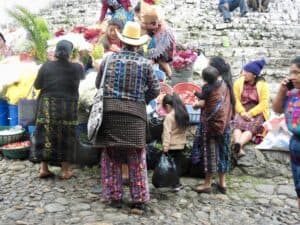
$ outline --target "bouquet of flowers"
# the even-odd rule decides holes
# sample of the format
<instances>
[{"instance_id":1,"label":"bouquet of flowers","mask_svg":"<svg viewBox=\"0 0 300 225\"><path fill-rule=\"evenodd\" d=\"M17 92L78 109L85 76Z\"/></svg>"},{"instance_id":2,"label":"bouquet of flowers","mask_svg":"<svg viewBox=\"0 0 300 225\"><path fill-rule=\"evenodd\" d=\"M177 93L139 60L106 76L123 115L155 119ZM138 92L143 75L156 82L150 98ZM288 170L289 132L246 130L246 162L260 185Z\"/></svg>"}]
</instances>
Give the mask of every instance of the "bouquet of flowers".
<instances>
[{"instance_id":1,"label":"bouquet of flowers","mask_svg":"<svg viewBox=\"0 0 300 225\"><path fill-rule=\"evenodd\" d=\"M182 70L187 68L188 66L193 65L193 64L196 60L198 56L194 51L190 50L183 50L176 52L173 58L172 65L175 70Z\"/></svg>"}]
</instances>

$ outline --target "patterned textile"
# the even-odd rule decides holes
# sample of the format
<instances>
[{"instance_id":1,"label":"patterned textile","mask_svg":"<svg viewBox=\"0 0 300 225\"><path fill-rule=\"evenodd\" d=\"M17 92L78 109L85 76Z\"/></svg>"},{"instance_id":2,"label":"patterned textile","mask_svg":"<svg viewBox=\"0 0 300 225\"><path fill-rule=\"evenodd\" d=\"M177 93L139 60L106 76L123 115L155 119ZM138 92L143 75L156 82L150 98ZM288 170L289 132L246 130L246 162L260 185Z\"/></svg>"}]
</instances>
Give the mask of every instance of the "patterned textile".
<instances>
[{"instance_id":1,"label":"patterned textile","mask_svg":"<svg viewBox=\"0 0 300 225\"><path fill-rule=\"evenodd\" d=\"M149 99L154 99L158 95L160 91L160 87L159 82L157 78L153 72L152 66L149 61L137 53L125 50L118 53L114 53L111 58L107 68L107 72L105 82L105 88L104 97L109 98L127 100L131 100L137 102L144 102ZM101 79L106 59L101 64L99 73L96 80L96 86L98 89Z\"/></svg>"},{"instance_id":2,"label":"patterned textile","mask_svg":"<svg viewBox=\"0 0 300 225\"><path fill-rule=\"evenodd\" d=\"M235 129L239 129L243 131L249 131L254 135L255 135L262 132L263 130L262 124L263 124L265 120L263 115L262 113L254 117L252 121L247 121L242 118L240 114L237 113L235 116L234 123L234 127ZM253 108L258 104L259 99L256 87L245 83L243 92L242 93L241 98L241 102L246 111L248 111Z\"/></svg>"},{"instance_id":3,"label":"patterned textile","mask_svg":"<svg viewBox=\"0 0 300 225\"><path fill-rule=\"evenodd\" d=\"M285 113L286 123L289 130L291 132L296 135L300 136L300 90L296 89L292 89L294 90L288 92L288 96L285 101Z\"/></svg>"},{"instance_id":4,"label":"patterned textile","mask_svg":"<svg viewBox=\"0 0 300 225\"><path fill-rule=\"evenodd\" d=\"M116 16L120 19L131 19L129 20L123 20L124 24L128 21L132 21L134 17L134 16L133 12L129 12L128 10L130 6L131 8L131 1L129 0L102 0L102 4L101 13L99 20L101 23L105 18L106 14L109 8L113 17L115 17L115 14L119 13L119 16ZM120 12L117 12L118 11Z\"/></svg>"},{"instance_id":5,"label":"patterned textile","mask_svg":"<svg viewBox=\"0 0 300 225\"><path fill-rule=\"evenodd\" d=\"M59 162L70 161L73 153L76 147L76 135L75 131L77 123L77 109L78 103L74 100L67 100L63 98L47 97L42 97L39 101L37 117L36 123L35 142L31 154L32 161L37 162L46 161L55 162Z\"/></svg>"},{"instance_id":6,"label":"patterned textile","mask_svg":"<svg viewBox=\"0 0 300 225\"><path fill-rule=\"evenodd\" d=\"M196 133L194 140L191 158L194 165L200 163L201 167L204 173L213 173L217 172L220 173L224 173L229 172L230 166L230 136L231 132L230 127L230 121L232 114L232 107L230 99L230 95L228 93L229 89L226 85L224 97L224 102L222 105L225 115L226 126L223 134L216 136L209 133L204 123L202 122L198 125Z\"/></svg>"},{"instance_id":7,"label":"patterned textile","mask_svg":"<svg viewBox=\"0 0 300 225\"><path fill-rule=\"evenodd\" d=\"M224 147L222 148L217 148L219 149L218 156L218 168L217 172L220 173L226 173L230 171L230 167L231 165L230 161L231 153L230 149L231 139L231 130L229 126L225 129L225 130L223 138L221 140L223 141L219 144Z\"/></svg>"},{"instance_id":8,"label":"patterned textile","mask_svg":"<svg viewBox=\"0 0 300 225\"><path fill-rule=\"evenodd\" d=\"M134 19L134 13L132 12L130 12L123 8L119 8L119 9L115 11L112 15L112 18L116 18L123 22L123 24L126 24L127 21L133 21Z\"/></svg>"},{"instance_id":9,"label":"patterned textile","mask_svg":"<svg viewBox=\"0 0 300 225\"><path fill-rule=\"evenodd\" d=\"M102 125L99 130L96 145L100 147L104 147L137 148L144 148L146 144L146 121L139 117L132 115L124 113L116 112L104 112Z\"/></svg>"},{"instance_id":10,"label":"patterned textile","mask_svg":"<svg viewBox=\"0 0 300 225\"><path fill-rule=\"evenodd\" d=\"M290 146L291 164L292 171L295 187L298 198L300 198L300 137L298 137L294 135L291 139L290 142Z\"/></svg>"},{"instance_id":11,"label":"patterned textile","mask_svg":"<svg viewBox=\"0 0 300 225\"><path fill-rule=\"evenodd\" d=\"M223 136L213 137L209 136L205 128L201 122L198 126L195 137L193 145L192 154L192 163L195 164L200 163L203 167L204 173L208 173L212 174L217 172L220 173L224 173L229 172L230 168L230 128L229 126L226 128Z\"/></svg>"},{"instance_id":12,"label":"patterned textile","mask_svg":"<svg viewBox=\"0 0 300 225\"><path fill-rule=\"evenodd\" d=\"M148 202L150 198L149 193L148 179L147 175L146 156L146 152L144 148L140 149L124 149L110 148L102 150L101 165L101 174L102 196L105 200L121 200L123 195L122 178L122 163L127 163L129 170L129 179L130 191L133 203L143 203Z\"/></svg>"},{"instance_id":13,"label":"patterned textile","mask_svg":"<svg viewBox=\"0 0 300 225\"><path fill-rule=\"evenodd\" d=\"M147 58L158 61L160 59L166 62L171 62L173 58L174 52L175 54L176 45L175 38L171 29L165 26L168 26L165 24L161 24L159 30L153 35L152 36L151 40L148 46Z\"/></svg>"}]
</instances>

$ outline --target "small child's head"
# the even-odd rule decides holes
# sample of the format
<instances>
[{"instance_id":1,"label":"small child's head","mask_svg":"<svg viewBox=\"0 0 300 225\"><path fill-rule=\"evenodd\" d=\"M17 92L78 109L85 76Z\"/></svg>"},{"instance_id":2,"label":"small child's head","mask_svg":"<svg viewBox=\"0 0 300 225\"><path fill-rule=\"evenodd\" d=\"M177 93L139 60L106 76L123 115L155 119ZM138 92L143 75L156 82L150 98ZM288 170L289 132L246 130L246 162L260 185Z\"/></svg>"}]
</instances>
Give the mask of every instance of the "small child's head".
<instances>
[{"instance_id":1,"label":"small child's head","mask_svg":"<svg viewBox=\"0 0 300 225\"><path fill-rule=\"evenodd\" d=\"M202 76L203 80L207 82L208 84L212 84L216 82L219 76L219 73L217 69L211 66L209 66L205 68L202 72Z\"/></svg>"},{"instance_id":2,"label":"small child's head","mask_svg":"<svg viewBox=\"0 0 300 225\"><path fill-rule=\"evenodd\" d=\"M173 110L175 111L175 120L179 128L185 129L188 127L189 123L189 116L185 106L180 98L177 94L173 93L172 95L168 94L165 95L162 101L162 105L165 110L169 113Z\"/></svg>"}]
</instances>

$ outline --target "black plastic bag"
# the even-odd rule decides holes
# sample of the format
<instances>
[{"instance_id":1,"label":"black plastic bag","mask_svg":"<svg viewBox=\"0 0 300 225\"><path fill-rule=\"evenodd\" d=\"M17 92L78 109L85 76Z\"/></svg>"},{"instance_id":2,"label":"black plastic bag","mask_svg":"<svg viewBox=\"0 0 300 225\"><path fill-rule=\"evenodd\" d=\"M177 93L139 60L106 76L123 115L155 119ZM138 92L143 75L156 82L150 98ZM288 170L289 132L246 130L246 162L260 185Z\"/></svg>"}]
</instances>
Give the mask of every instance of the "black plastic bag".
<instances>
[{"instance_id":1,"label":"black plastic bag","mask_svg":"<svg viewBox=\"0 0 300 225\"><path fill-rule=\"evenodd\" d=\"M146 145L146 155L147 167L148 169L152 169L154 170L159 161L160 157L162 153L163 152L159 149L155 147L156 143L157 142L153 142Z\"/></svg>"},{"instance_id":2,"label":"black plastic bag","mask_svg":"<svg viewBox=\"0 0 300 225\"><path fill-rule=\"evenodd\" d=\"M159 162L155 168L152 178L152 183L156 188L165 187L171 187L176 185L179 184L179 179L176 168L176 165L173 158L167 154L162 154L160 158Z\"/></svg>"},{"instance_id":3,"label":"black plastic bag","mask_svg":"<svg viewBox=\"0 0 300 225\"><path fill-rule=\"evenodd\" d=\"M148 120L147 129L147 143L150 143L154 141L161 141L161 137L163 132L163 119L154 117Z\"/></svg>"}]
</instances>

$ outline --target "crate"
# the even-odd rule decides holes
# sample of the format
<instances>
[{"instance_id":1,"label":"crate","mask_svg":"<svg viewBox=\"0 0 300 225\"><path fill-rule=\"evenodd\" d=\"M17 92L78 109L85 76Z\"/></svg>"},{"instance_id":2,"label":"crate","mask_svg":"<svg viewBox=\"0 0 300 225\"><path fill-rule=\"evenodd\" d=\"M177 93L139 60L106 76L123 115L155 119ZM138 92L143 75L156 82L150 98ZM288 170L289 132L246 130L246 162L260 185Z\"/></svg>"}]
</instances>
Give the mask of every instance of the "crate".
<instances>
[{"instance_id":1,"label":"crate","mask_svg":"<svg viewBox=\"0 0 300 225\"><path fill-rule=\"evenodd\" d=\"M190 124L193 125L199 124L200 122L201 110L199 109L193 109L192 105L186 105L186 108L189 115Z\"/></svg>"}]
</instances>

